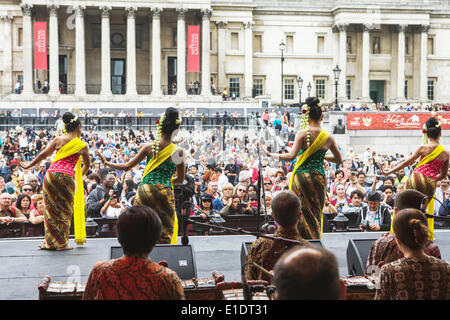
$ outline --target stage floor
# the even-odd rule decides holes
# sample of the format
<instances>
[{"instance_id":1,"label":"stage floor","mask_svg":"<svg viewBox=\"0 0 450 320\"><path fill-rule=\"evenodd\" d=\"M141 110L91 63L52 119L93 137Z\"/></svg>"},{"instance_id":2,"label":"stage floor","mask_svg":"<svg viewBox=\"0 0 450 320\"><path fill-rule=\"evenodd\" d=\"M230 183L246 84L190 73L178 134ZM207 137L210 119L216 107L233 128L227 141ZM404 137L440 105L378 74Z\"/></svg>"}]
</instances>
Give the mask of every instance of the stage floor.
<instances>
[{"instance_id":1,"label":"stage floor","mask_svg":"<svg viewBox=\"0 0 450 320\"><path fill-rule=\"evenodd\" d=\"M50 275L53 280L66 281L79 277L82 281L86 281L93 265L98 261L110 259L110 247L119 245L116 239L89 239L84 247L76 247L72 238L69 244L75 248L69 251L58 252L39 250L37 246L42 244L43 239L0 239L0 263L3 271L0 277L0 300L23 299L38 299L38 291L37 287L41 279L46 275ZM210 277L212 271L217 270L223 273L226 281L240 281L240 258L242 242L251 242L255 240L255 236L239 235L231 236L205 236L190 237L189 242L193 247L196 260L197 274L198 278ZM373 239L382 236L378 231L371 233L325 233L322 240L323 245L337 256L341 276L347 275L346 251L349 239ZM450 261L450 230L435 230L435 240L439 247L443 260Z\"/></svg>"}]
</instances>

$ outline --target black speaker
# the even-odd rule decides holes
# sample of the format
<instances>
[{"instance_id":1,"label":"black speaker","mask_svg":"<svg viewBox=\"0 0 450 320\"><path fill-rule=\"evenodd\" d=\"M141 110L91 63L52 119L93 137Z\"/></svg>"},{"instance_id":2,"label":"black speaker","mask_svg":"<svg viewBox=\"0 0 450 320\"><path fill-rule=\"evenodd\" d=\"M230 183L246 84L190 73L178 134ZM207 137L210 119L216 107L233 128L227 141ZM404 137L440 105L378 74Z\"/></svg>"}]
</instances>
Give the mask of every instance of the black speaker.
<instances>
[{"instance_id":1,"label":"black speaker","mask_svg":"<svg viewBox=\"0 0 450 320\"><path fill-rule=\"evenodd\" d=\"M370 251L372 244L378 239L350 239L348 245L346 255L347 257L348 275L353 276L363 276L365 273L365 268L366 264Z\"/></svg>"},{"instance_id":2,"label":"black speaker","mask_svg":"<svg viewBox=\"0 0 450 320\"><path fill-rule=\"evenodd\" d=\"M241 253L240 257L241 261L241 269L244 264L245 264L246 258L248 254L250 247L253 242L242 242ZM306 240L313 245L321 247L324 247L321 241L322 240Z\"/></svg>"},{"instance_id":3,"label":"black speaker","mask_svg":"<svg viewBox=\"0 0 450 320\"><path fill-rule=\"evenodd\" d=\"M197 278L194 250L190 244L185 246L181 245L157 244L150 253L150 258L152 261L157 263L163 260L167 261L169 269L175 271L181 280L188 280L193 278ZM111 247L111 259L116 259L122 257L123 251L121 247Z\"/></svg>"}]
</instances>

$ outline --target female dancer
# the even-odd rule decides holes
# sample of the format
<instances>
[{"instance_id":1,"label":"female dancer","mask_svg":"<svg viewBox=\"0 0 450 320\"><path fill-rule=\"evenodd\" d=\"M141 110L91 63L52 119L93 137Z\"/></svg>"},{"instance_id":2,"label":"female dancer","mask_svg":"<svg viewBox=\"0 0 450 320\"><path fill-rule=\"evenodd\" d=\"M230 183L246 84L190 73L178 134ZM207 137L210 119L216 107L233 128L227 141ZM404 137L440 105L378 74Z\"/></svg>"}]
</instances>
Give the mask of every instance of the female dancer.
<instances>
[{"instance_id":1,"label":"female dancer","mask_svg":"<svg viewBox=\"0 0 450 320\"><path fill-rule=\"evenodd\" d=\"M450 153L440 144L441 130L440 124L436 118L430 117L426 122L423 128L424 140L422 145L406 160L387 172L381 170L381 174L388 175L394 174L413 163L416 159L420 157L420 161L408 179L405 186L406 189L414 189L421 192L427 196L429 200L428 205L428 213L434 215L434 201L433 197L436 189L436 182L442 180L448 173ZM433 240L434 224L434 218L428 219L428 227L430 231L430 240Z\"/></svg>"},{"instance_id":2,"label":"female dancer","mask_svg":"<svg viewBox=\"0 0 450 320\"><path fill-rule=\"evenodd\" d=\"M291 161L298 157L297 161L290 179L289 189L294 191L300 197L302 204L302 214L300 223L298 224L300 235L305 239L320 239L322 234L323 220L323 209L325 204L326 190L326 179L323 165L324 159L338 164L342 164L342 158L334 138L329 135L327 131L321 128L321 123L323 116L319 98L312 97L307 99L302 111L303 115L302 124L302 129L297 134L292 148L289 153L283 154L276 154L268 153L266 149L262 147L262 151L269 157L273 157L285 161ZM333 156L327 158L325 155L328 150L332 151Z\"/></svg>"},{"instance_id":3,"label":"female dancer","mask_svg":"<svg viewBox=\"0 0 450 320\"><path fill-rule=\"evenodd\" d=\"M143 205L148 206L155 210L160 216L162 224L162 233L158 243L177 244L178 228L177 216L175 209L175 201L173 189L173 184L179 184L183 183L185 176L185 164L183 160L184 153L177 146L172 143L172 136L175 130L179 128L181 121L178 110L169 106L157 122L158 132L156 140L143 146L139 151L136 156L126 163L121 164L108 162L101 153L97 153L105 165L115 169L127 171L137 165L147 156L147 164L135 198L134 205Z\"/></svg>"},{"instance_id":4,"label":"female dancer","mask_svg":"<svg viewBox=\"0 0 450 320\"><path fill-rule=\"evenodd\" d=\"M66 135L56 137L31 163L19 162L20 166L25 169L31 168L40 163L52 154L57 149L57 153L51 165L45 175L43 188L45 207L45 239L44 244L39 248L49 250L69 250L73 248L68 245L72 216L74 216L74 222L75 240L78 245L82 245L85 241L86 235L84 207L84 188L82 176L87 173L90 165L89 151L86 143L81 141L80 137L82 132L81 123L78 117L67 111L63 116L63 121L65 125ZM81 162L80 155L84 164L81 168Z\"/></svg>"}]
</instances>

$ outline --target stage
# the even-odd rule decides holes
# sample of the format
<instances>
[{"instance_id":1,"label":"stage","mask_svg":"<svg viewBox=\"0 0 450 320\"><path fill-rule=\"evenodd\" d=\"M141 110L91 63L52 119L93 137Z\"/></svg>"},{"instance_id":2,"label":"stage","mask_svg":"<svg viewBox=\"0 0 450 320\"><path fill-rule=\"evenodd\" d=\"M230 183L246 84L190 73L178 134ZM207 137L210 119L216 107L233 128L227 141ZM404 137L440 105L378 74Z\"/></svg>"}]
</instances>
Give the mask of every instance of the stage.
<instances>
[{"instance_id":1,"label":"stage","mask_svg":"<svg viewBox=\"0 0 450 320\"><path fill-rule=\"evenodd\" d=\"M82 247L77 247L72 239L69 241L74 250L58 252L39 250L37 246L42 244L42 238L24 239L0 239L0 263L3 271L0 277L0 299L4 300L21 299L38 299L38 292L37 287L41 279L46 275L51 276L52 280L65 281L77 280L86 281L93 265L98 261L110 259L110 247L119 245L116 238L108 238L88 239L86 245ZM224 275L226 281L240 281L240 258L242 242L251 242L255 240L255 236L239 235L232 236L198 236L189 238L189 243L193 245L198 278L210 277L212 271L217 270ZM341 276L347 276L346 252L349 239L375 239L381 236L381 232L360 233L348 233L325 233L322 240L323 245L337 256ZM450 261L450 230L435 230L435 240L439 247L443 260Z\"/></svg>"}]
</instances>

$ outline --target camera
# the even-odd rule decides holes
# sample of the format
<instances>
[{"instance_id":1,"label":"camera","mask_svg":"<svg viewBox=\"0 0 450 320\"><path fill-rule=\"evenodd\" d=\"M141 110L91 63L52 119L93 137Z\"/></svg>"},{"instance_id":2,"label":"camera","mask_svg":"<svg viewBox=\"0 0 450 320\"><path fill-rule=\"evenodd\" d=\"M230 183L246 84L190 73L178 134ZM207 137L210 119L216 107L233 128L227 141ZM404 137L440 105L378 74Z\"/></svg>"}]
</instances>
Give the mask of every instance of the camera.
<instances>
[{"instance_id":1,"label":"camera","mask_svg":"<svg viewBox=\"0 0 450 320\"><path fill-rule=\"evenodd\" d=\"M242 203L238 203L237 207L239 208L237 209L243 209L247 207L247 203L245 202L240 202Z\"/></svg>"},{"instance_id":2,"label":"camera","mask_svg":"<svg viewBox=\"0 0 450 320\"><path fill-rule=\"evenodd\" d=\"M280 178L280 181L285 181L286 180L286 176L280 176L279 180Z\"/></svg>"}]
</instances>

